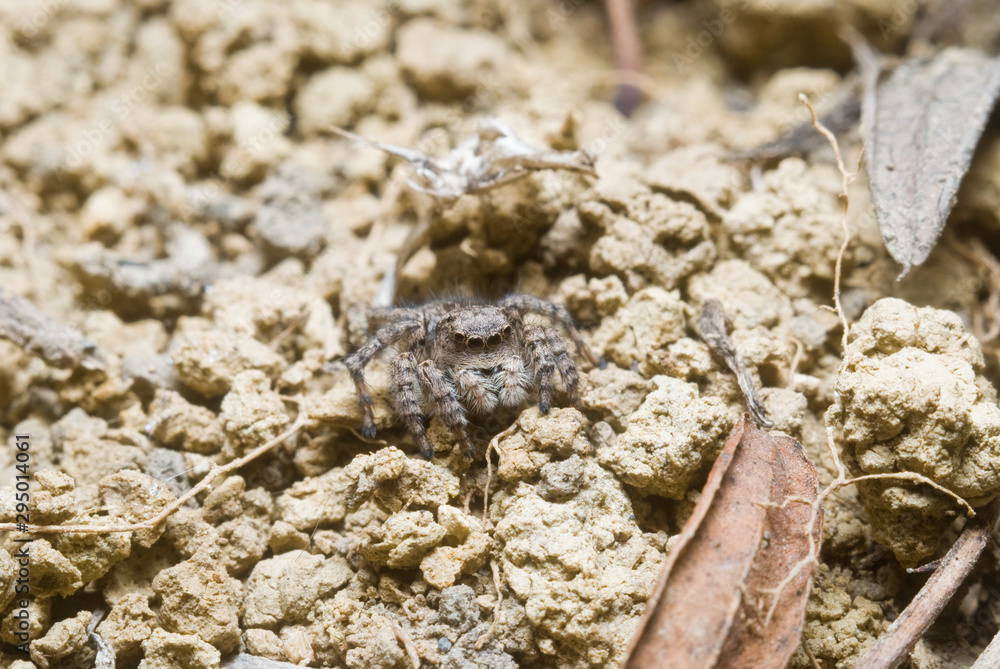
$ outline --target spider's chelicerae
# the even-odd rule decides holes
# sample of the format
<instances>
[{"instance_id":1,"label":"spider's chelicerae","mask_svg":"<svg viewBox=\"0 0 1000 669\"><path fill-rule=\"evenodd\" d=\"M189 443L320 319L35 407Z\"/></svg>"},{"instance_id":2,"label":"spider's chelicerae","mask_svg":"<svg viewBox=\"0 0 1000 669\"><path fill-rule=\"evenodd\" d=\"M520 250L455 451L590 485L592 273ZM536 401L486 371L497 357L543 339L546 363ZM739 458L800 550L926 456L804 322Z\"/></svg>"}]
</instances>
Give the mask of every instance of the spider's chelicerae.
<instances>
[{"instance_id":1,"label":"spider's chelicerae","mask_svg":"<svg viewBox=\"0 0 1000 669\"><path fill-rule=\"evenodd\" d=\"M574 361L559 333L552 327L523 323L522 314L538 313L562 324L580 353L592 363L596 362L574 326L566 308L533 296L520 294L507 297L495 305L437 301L419 307L375 309L368 318L373 334L364 345L344 360L358 391L363 411L362 435L373 439L375 430L372 399L365 384L363 369L382 350L393 346L399 353L392 359L390 373L396 404L400 415L417 440L422 456L431 459L435 449L427 437L422 416L436 412L460 441L467 456L473 458L475 450L468 433L468 414L483 416L501 409L516 410L535 397L542 414L548 413L552 403L554 370L558 369L571 402L575 401L579 375Z\"/></svg>"}]
</instances>

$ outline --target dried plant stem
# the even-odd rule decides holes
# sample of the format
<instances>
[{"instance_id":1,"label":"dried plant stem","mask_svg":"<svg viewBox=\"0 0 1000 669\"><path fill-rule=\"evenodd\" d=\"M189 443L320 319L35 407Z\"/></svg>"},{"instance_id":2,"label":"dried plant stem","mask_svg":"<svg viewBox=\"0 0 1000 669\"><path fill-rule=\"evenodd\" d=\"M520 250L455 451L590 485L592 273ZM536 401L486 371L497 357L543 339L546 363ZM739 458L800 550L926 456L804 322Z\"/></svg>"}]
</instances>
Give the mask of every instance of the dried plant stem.
<instances>
[{"instance_id":1,"label":"dried plant stem","mask_svg":"<svg viewBox=\"0 0 1000 669\"><path fill-rule=\"evenodd\" d=\"M612 32L612 40L617 69L623 72L637 72L641 70L641 47L633 0L605 0ZM620 86L615 103L616 108L627 118L639 103L639 90L630 84L624 83Z\"/></svg>"},{"instance_id":2,"label":"dried plant stem","mask_svg":"<svg viewBox=\"0 0 1000 669\"><path fill-rule=\"evenodd\" d=\"M484 645L492 636L500 618L501 606L503 599L501 575L495 560L491 558L490 565L493 579L497 594L497 600L494 609L493 621L487 631L477 639L474 645L475 650L481 650Z\"/></svg>"},{"instance_id":3,"label":"dried plant stem","mask_svg":"<svg viewBox=\"0 0 1000 669\"><path fill-rule=\"evenodd\" d=\"M984 650L970 669L994 669L1000 665L1000 633L998 633Z\"/></svg>"},{"instance_id":4,"label":"dried plant stem","mask_svg":"<svg viewBox=\"0 0 1000 669\"><path fill-rule=\"evenodd\" d=\"M951 549L939 568L911 604L862 660L856 665L856 669L888 669L898 665L946 604L974 565L991 532L1000 502L999 498L987 507L986 522L970 523ZM960 496L928 478L915 472L872 474L851 478L836 449L832 423L828 421L826 426L828 447L836 469L836 478L817 495L808 529L810 544L809 556L795 565L788 576L774 590L774 599L767 616L770 620L782 591L801 570L818 561L820 544L813 539L812 529L827 498L841 488L863 481L896 479L927 485L950 496L963 506L970 519L976 515L970 504ZM843 257L851 239L847 223L848 187L854 176L846 171L836 138L818 121L812 108L805 96L800 94L800 100L808 107L815 128L826 137L833 149L842 178L842 224L844 239L837 258L834 288L835 309L843 327L843 347L846 352L850 327L840 303L840 291Z\"/></svg>"},{"instance_id":5,"label":"dried plant stem","mask_svg":"<svg viewBox=\"0 0 1000 669\"><path fill-rule=\"evenodd\" d=\"M485 456L487 463L487 477L483 493L483 502L484 506L483 513L483 523L485 527L489 522L489 490L492 483L493 473L491 456L491 451L496 451L499 440L511 434L518 427L518 423L516 422L492 438L487 448Z\"/></svg>"},{"instance_id":6,"label":"dried plant stem","mask_svg":"<svg viewBox=\"0 0 1000 669\"><path fill-rule=\"evenodd\" d=\"M854 669L890 669L899 665L946 605L975 565L992 533L1000 504L1000 497L988 505L979 522L971 522L964 530L921 590L889 628L857 663Z\"/></svg>"},{"instance_id":7,"label":"dried plant stem","mask_svg":"<svg viewBox=\"0 0 1000 669\"><path fill-rule=\"evenodd\" d=\"M246 465L281 443L297 434L308 422L303 412L286 431L242 457L220 466L216 464L198 483L155 516L140 522L119 526L71 525L31 525L19 526L13 523L0 523L0 531L14 531L38 534L63 534L70 533L99 534L129 532L152 529L164 521L191 498L208 488L215 479Z\"/></svg>"},{"instance_id":8,"label":"dried plant stem","mask_svg":"<svg viewBox=\"0 0 1000 669\"><path fill-rule=\"evenodd\" d=\"M836 259L834 283L834 299L835 309L841 322L843 330L842 341L843 350L846 351L848 343L849 325L842 307L840 297L840 291L843 261L844 256L852 238L847 222L849 199L848 188L858 172L848 173L845 167L836 137L818 119L813 108L805 94L799 93L799 99L808 109L813 125L828 141L834 152L838 169L842 178L842 186L840 196L842 206L841 225L844 234L844 238Z\"/></svg>"},{"instance_id":9,"label":"dried plant stem","mask_svg":"<svg viewBox=\"0 0 1000 669\"><path fill-rule=\"evenodd\" d=\"M405 650L412 665L413 669L420 669L420 658L417 650L412 640L398 622L394 621L392 623L394 633L397 639L402 645Z\"/></svg>"}]
</instances>

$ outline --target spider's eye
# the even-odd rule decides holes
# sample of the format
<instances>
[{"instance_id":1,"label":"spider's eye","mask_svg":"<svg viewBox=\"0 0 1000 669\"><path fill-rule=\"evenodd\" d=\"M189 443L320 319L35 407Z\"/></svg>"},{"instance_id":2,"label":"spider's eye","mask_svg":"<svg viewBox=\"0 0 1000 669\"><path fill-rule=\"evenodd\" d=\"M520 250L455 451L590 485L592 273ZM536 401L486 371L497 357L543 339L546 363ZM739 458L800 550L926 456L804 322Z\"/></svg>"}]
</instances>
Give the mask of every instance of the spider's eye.
<instances>
[{"instance_id":1,"label":"spider's eye","mask_svg":"<svg viewBox=\"0 0 1000 669\"><path fill-rule=\"evenodd\" d=\"M465 337L461 332L457 332L453 334L453 340L456 344L461 345L465 345L466 341Z\"/></svg>"},{"instance_id":2,"label":"spider's eye","mask_svg":"<svg viewBox=\"0 0 1000 669\"><path fill-rule=\"evenodd\" d=\"M470 350L476 352L481 351L484 346L484 341L482 337L474 336L470 336L467 341L467 345Z\"/></svg>"},{"instance_id":3,"label":"spider's eye","mask_svg":"<svg viewBox=\"0 0 1000 669\"><path fill-rule=\"evenodd\" d=\"M512 327L509 325L507 325L502 329L501 334L504 339L508 338L512 333Z\"/></svg>"},{"instance_id":4,"label":"spider's eye","mask_svg":"<svg viewBox=\"0 0 1000 669\"><path fill-rule=\"evenodd\" d=\"M494 333L488 337L487 342L487 346L492 349L497 347L501 344L503 340L502 336L498 333Z\"/></svg>"}]
</instances>

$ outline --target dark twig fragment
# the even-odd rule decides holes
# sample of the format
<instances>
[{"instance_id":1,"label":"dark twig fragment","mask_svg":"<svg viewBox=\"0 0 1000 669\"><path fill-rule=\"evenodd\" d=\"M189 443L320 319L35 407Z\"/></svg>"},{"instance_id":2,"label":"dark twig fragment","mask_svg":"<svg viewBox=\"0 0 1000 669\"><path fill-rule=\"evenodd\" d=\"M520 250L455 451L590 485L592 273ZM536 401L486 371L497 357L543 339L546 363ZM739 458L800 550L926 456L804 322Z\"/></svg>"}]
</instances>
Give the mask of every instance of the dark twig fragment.
<instances>
[{"instance_id":1,"label":"dark twig fragment","mask_svg":"<svg viewBox=\"0 0 1000 669\"><path fill-rule=\"evenodd\" d=\"M768 417L766 409L756 393L752 375L743 362L727 332L728 320L720 302L714 299L710 299L705 302L698 328L701 337L726 363L736 376L740 387L744 395L748 408L757 424L766 427L772 427L773 423Z\"/></svg>"},{"instance_id":2,"label":"dark twig fragment","mask_svg":"<svg viewBox=\"0 0 1000 669\"><path fill-rule=\"evenodd\" d=\"M977 520L971 520L941 562L939 567L912 601L875 644L855 665L855 669L890 669L900 665L917 642L936 619L976 564L994 529L1000 507L999 497L981 511Z\"/></svg>"},{"instance_id":3,"label":"dark twig fragment","mask_svg":"<svg viewBox=\"0 0 1000 669\"><path fill-rule=\"evenodd\" d=\"M59 321L41 311L25 298L7 294L0 289L0 338L8 339L28 352L39 356L49 365L59 368L103 369L107 362L95 343L84 337L80 331Z\"/></svg>"},{"instance_id":4,"label":"dark twig fragment","mask_svg":"<svg viewBox=\"0 0 1000 669\"><path fill-rule=\"evenodd\" d=\"M775 140L742 151L734 152L728 157L733 160L749 160L763 162L782 159L786 157L807 155L826 145L826 139L816 133L812 121L808 120L794 127ZM856 127L861 115L861 103L857 92L836 103L821 117L820 122L836 134L844 134Z\"/></svg>"},{"instance_id":5,"label":"dark twig fragment","mask_svg":"<svg viewBox=\"0 0 1000 669\"><path fill-rule=\"evenodd\" d=\"M642 59L640 38L635 13L634 0L605 0L612 32L612 43L618 72L633 74L640 72ZM614 105L625 117L629 117L641 101L641 93L638 87L628 80L619 84Z\"/></svg>"}]
</instances>

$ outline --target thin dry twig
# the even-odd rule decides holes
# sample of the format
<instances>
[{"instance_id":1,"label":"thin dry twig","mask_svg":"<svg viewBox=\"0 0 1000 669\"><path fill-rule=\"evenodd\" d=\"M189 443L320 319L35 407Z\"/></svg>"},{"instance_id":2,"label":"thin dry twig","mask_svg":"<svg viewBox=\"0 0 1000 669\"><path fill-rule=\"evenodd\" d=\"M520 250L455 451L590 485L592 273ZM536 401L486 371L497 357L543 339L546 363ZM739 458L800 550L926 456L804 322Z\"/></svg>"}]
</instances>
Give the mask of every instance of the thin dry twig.
<instances>
[{"instance_id":1,"label":"thin dry twig","mask_svg":"<svg viewBox=\"0 0 1000 669\"><path fill-rule=\"evenodd\" d=\"M397 639L403 646L411 662L413 669L420 669L420 658L417 650L412 640L395 619L392 623L394 633Z\"/></svg>"},{"instance_id":2,"label":"thin dry twig","mask_svg":"<svg viewBox=\"0 0 1000 669\"><path fill-rule=\"evenodd\" d=\"M612 42L617 69L622 72L640 72L642 65L641 42L639 36L634 4L634 0L605 0L612 33ZM640 90L630 84L624 83L619 86L614 105L624 116L629 117L640 102Z\"/></svg>"},{"instance_id":3,"label":"thin dry twig","mask_svg":"<svg viewBox=\"0 0 1000 669\"><path fill-rule=\"evenodd\" d=\"M801 646L804 652L810 661L814 669L822 669L822 668L814 654L808 646L803 635Z\"/></svg>"},{"instance_id":4,"label":"thin dry twig","mask_svg":"<svg viewBox=\"0 0 1000 669\"><path fill-rule=\"evenodd\" d=\"M976 564L992 533L1000 506L1000 497L985 508L980 522L974 522L965 528L941 562L940 566L928 580L921 590L889 628L857 663L854 669L891 669L899 665L928 628L938 616Z\"/></svg>"},{"instance_id":5,"label":"thin dry twig","mask_svg":"<svg viewBox=\"0 0 1000 669\"><path fill-rule=\"evenodd\" d=\"M68 533L99 534L129 532L151 529L163 522L190 499L209 487L212 481L249 463L281 443L297 434L309 421L303 412L286 431L242 457L220 466L214 464L208 473L198 483L155 516L143 521L121 526L69 525L20 525L13 523L0 523L0 531L14 531L37 534L64 534Z\"/></svg>"},{"instance_id":6,"label":"thin dry twig","mask_svg":"<svg viewBox=\"0 0 1000 669\"><path fill-rule=\"evenodd\" d=\"M951 497L960 505L965 507L966 514L969 518L973 518L977 515L974 509L964 498L945 487L935 482L927 477L914 472L897 472L891 473L870 474L855 477L845 481L843 485L847 485L869 480L891 479L900 480L907 480L927 485Z\"/></svg>"},{"instance_id":7,"label":"thin dry twig","mask_svg":"<svg viewBox=\"0 0 1000 669\"><path fill-rule=\"evenodd\" d=\"M841 226L844 234L843 242L838 252L835 266L834 289L834 300L835 308L843 328L842 344L843 350L847 350L849 330L849 325L841 304L840 288L844 256L852 238L847 222L848 207L849 203L848 188L858 172L848 173L845 167L836 137L818 119L813 108L805 94L799 93L799 99L808 109L814 128L826 137L834 152L838 169L842 178L842 186L840 197L842 204Z\"/></svg>"},{"instance_id":8,"label":"thin dry twig","mask_svg":"<svg viewBox=\"0 0 1000 669\"><path fill-rule=\"evenodd\" d=\"M496 451L500 439L510 435L517 427L519 423L516 422L493 437L489 443L486 451L487 471L487 478L483 494L483 502L484 506L483 513L483 520L484 526L487 526L489 521L489 489L492 483L493 472L492 469L492 461L490 457L491 451Z\"/></svg>"},{"instance_id":9,"label":"thin dry twig","mask_svg":"<svg viewBox=\"0 0 1000 669\"><path fill-rule=\"evenodd\" d=\"M481 650L484 645L493 635L499 620L503 598L501 577L495 560L491 558L490 565L493 579L497 594L497 600L494 609L493 621L487 631L477 639L474 645L475 650Z\"/></svg>"}]
</instances>

